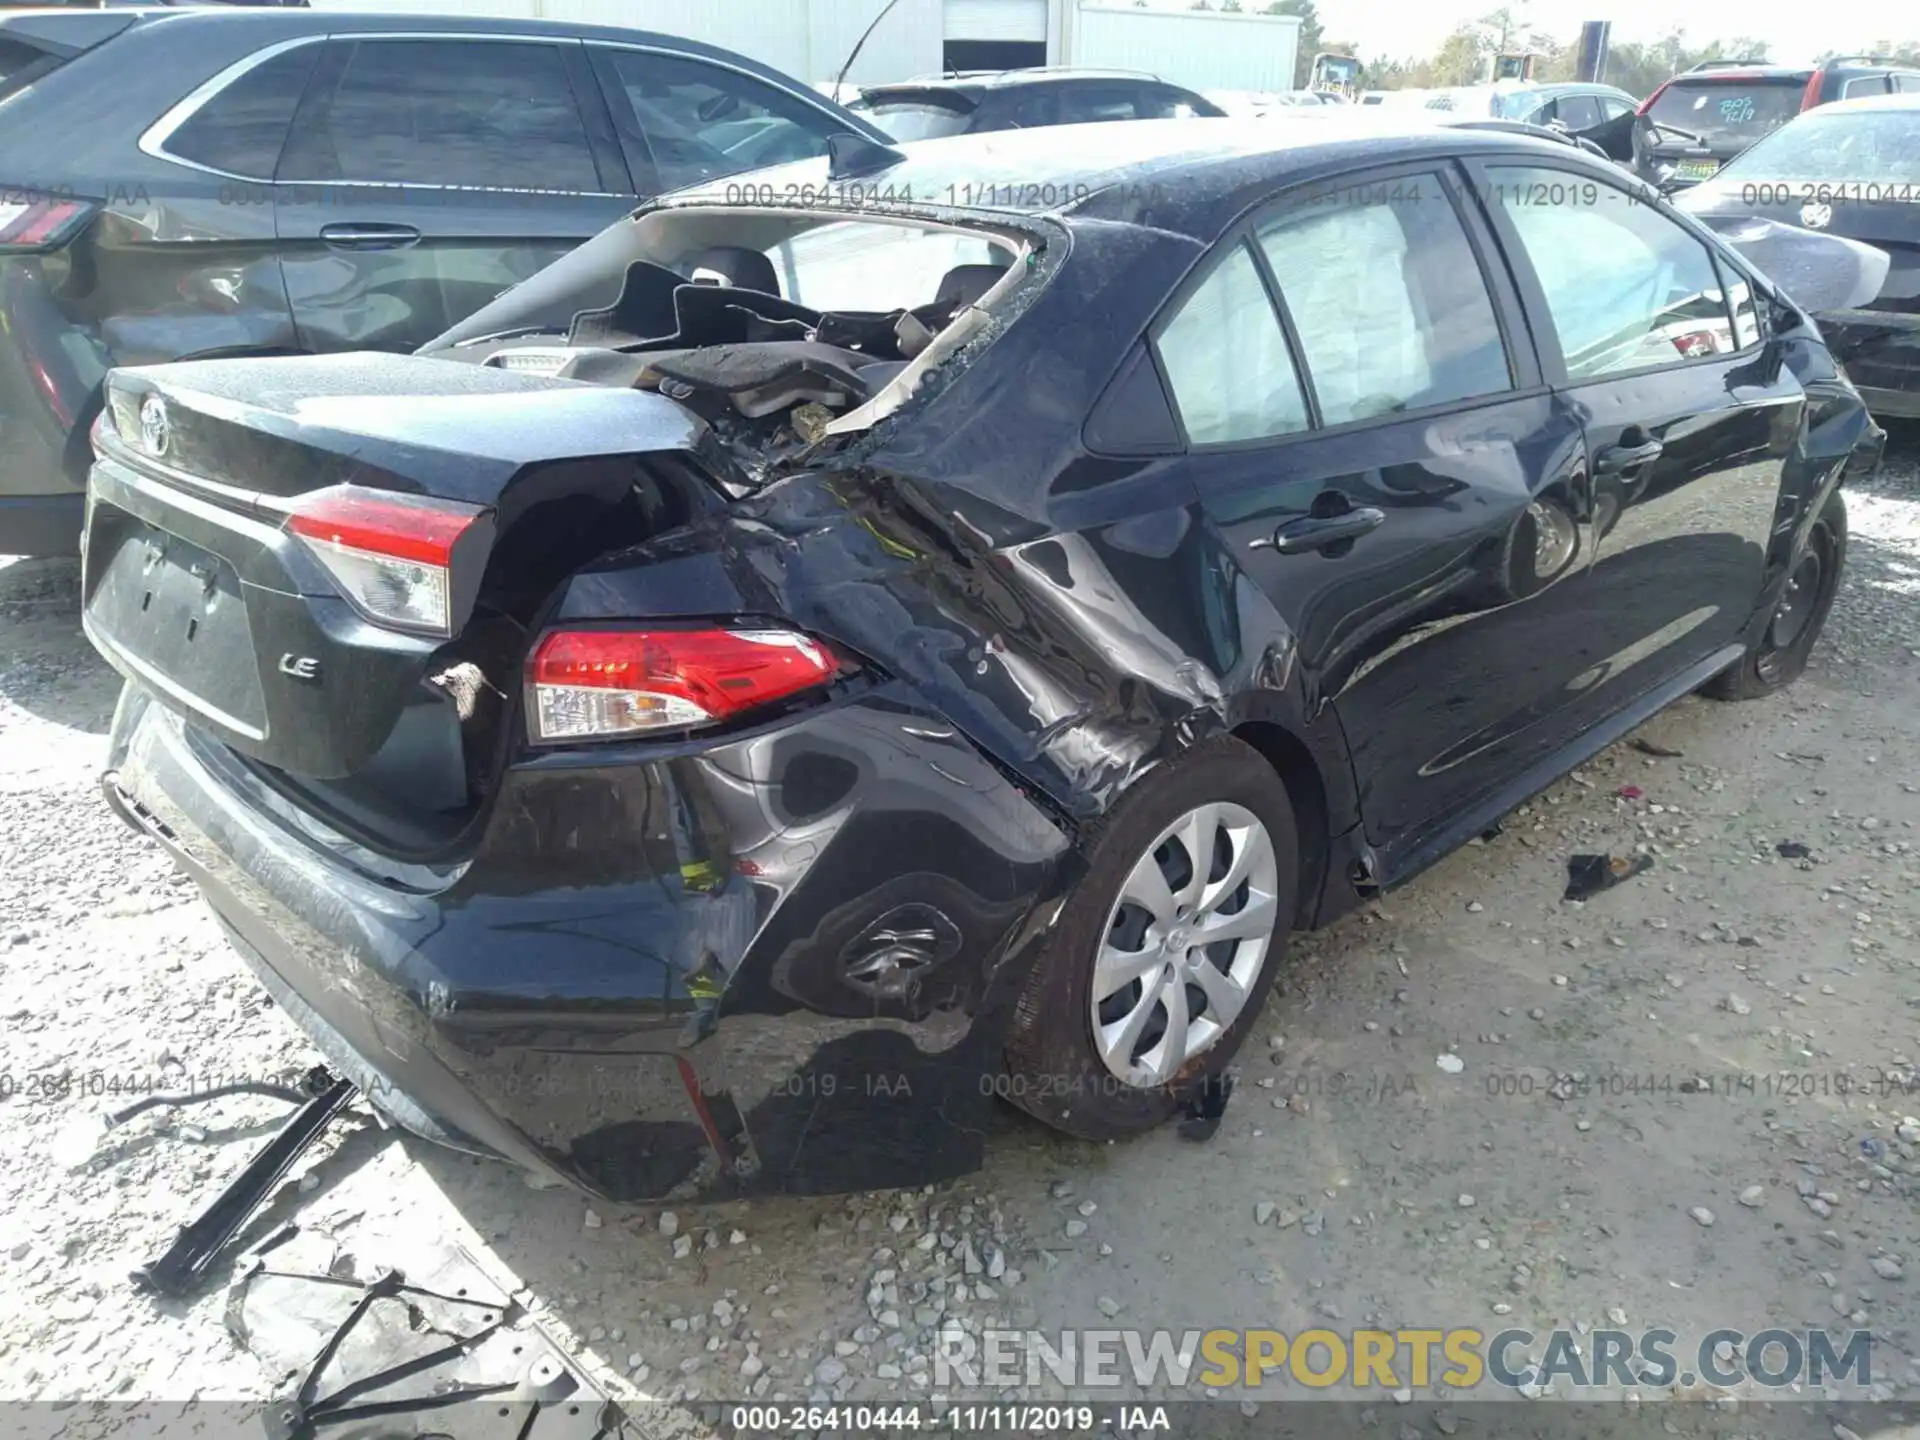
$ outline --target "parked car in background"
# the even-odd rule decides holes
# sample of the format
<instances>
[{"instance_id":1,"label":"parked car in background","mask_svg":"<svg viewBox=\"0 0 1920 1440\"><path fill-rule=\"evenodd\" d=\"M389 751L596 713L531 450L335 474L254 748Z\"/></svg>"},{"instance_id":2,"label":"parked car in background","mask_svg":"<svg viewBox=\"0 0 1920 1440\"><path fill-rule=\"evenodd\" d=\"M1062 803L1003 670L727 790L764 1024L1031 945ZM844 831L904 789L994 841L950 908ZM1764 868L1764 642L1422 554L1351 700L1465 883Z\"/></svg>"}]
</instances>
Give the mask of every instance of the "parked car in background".
<instances>
[{"instance_id":1,"label":"parked car in background","mask_svg":"<svg viewBox=\"0 0 1920 1440\"><path fill-rule=\"evenodd\" d=\"M403 1125L616 1196L897 1188L977 1168L994 1096L1094 1141L1147 1131L1206 1093L1258 1021L1289 939L1403 882L1680 696L1774 693L1804 667L1841 576L1847 474L1884 440L1793 299L1710 233L1572 144L1407 117L1397 132L1358 108L1315 121L1212 121L1230 143L1201 145L1186 120L1034 129L799 164L671 197L608 230L413 355L222 360L115 370L93 474L83 588L87 634L128 680L109 738L107 800L195 880L264 984L340 1073Z\"/></svg>"},{"instance_id":2,"label":"parked car in background","mask_svg":"<svg viewBox=\"0 0 1920 1440\"><path fill-rule=\"evenodd\" d=\"M1138 72L1041 67L978 76L936 77L863 88L861 98L847 107L901 142L1009 129L1085 123L1226 115L1226 110L1197 93Z\"/></svg>"},{"instance_id":3,"label":"parked car in background","mask_svg":"<svg viewBox=\"0 0 1920 1440\"><path fill-rule=\"evenodd\" d=\"M1639 100L1628 92L1606 85L1570 82L1498 89L1495 105L1498 117L1562 130L1576 138L1590 140L1612 159L1628 164L1633 158L1632 131Z\"/></svg>"},{"instance_id":4,"label":"parked car in background","mask_svg":"<svg viewBox=\"0 0 1920 1440\"><path fill-rule=\"evenodd\" d=\"M216 7L0 12L0 405L0 553L72 554L80 533L87 436L109 367L202 356L415 348L657 192L825 151L831 135L885 136L805 86L731 52L646 31L484 18Z\"/></svg>"},{"instance_id":5,"label":"parked car in background","mask_svg":"<svg viewBox=\"0 0 1920 1440\"><path fill-rule=\"evenodd\" d=\"M1638 175L1672 192L1710 177L1741 152L1801 113L1840 100L1874 95L1920 92L1920 68L1900 65L1882 56L1843 57L1817 67L1780 66L1739 61L1708 61L1660 85L1641 103L1633 130L1633 164Z\"/></svg>"},{"instance_id":6,"label":"parked car in background","mask_svg":"<svg viewBox=\"0 0 1920 1440\"><path fill-rule=\"evenodd\" d=\"M1829 345L1876 416L1920 417L1920 93L1908 92L1826 104L1789 122L1729 162L1715 176L1676 196L1676 203L1718 230L1733 230L1755 217L1863 241L1886 253L1890 267L1879 294L1861 308L1825 312L1817 317Z\"/></svg>"},{"instance_id":7,"label":"parked car in background","mask_svg":"<svg viewBox=\"0 0 1920 1440\"><path fill-rule=\"evenodd\" d=\"M1203 95L1229 116L1261 117L1277 112L1286 112L1302 108L1318 109L1324 106L1348 104L1344 96L1305 90L1279 91L1207 90Z\"/></svg>"}]
</instances>

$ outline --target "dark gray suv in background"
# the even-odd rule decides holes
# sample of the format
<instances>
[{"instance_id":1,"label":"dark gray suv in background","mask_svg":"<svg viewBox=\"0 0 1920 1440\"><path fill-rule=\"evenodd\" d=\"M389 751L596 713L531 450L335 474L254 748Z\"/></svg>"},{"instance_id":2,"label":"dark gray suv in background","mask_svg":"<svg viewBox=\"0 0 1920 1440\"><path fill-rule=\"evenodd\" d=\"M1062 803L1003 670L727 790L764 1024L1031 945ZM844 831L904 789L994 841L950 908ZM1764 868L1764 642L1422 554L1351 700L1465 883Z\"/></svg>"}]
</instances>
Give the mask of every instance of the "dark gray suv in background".
<instances>
[{"instance_id":1,"label":"dark gray suv in background","mask_svg":"<svg viewBox=\"0 0 1920 1440\"><path fill-rule=\"evenodd\" d=\"M90 427L109 367L215 356L416 348L633 208L640 197L826 151L831 135L886 136L802 84L738 55L687 40L624 29L521 20L218 8L153 12L117 9L0 13L0 554L73 554L79 539Z\"/></svg>"}]
</instances>

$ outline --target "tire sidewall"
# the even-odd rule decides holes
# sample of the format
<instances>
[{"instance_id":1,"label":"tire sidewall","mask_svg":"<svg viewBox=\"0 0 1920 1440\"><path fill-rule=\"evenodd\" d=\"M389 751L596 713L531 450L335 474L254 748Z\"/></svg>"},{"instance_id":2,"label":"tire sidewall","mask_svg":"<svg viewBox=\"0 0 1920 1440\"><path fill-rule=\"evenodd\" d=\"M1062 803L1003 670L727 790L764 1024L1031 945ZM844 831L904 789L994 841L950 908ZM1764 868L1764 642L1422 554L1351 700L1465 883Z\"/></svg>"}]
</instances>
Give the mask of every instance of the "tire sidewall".
<instances>
[{"instance_id":1,"label":"tire sidewall","mask_svg":"<svg viewBox=\"0 0 1920 1440\"><path fill-rule=\"evenodd\" d=\"M1847 544L1847 517L1843 492L1836 488L1824 503L1806 545L1815 545L1817 532L1825 530L1829 542L1818 595L1801 635L1785 650L1779 652L1771 672L1761 669L1773 617L1743 665L1743 689L1750 695L1769 694L1785 688L1802 674L1823 632L1843 576ZM1797 566L1808 551L1804 547L1794 554L1792 565Z\"/></svg>"},{"instance_id":2,"label":"tire sidewall","mask_svg":"<svg viewBox=\"0 0 1920 1440\"><path fill-rule=\"evenodd\" d=\"M1258 1019L1283 957L1295 916L1299 869L1296 821L1284 783L1260 754L1233 737L1219 737L1152 771L1115 807L1090 850L1088 871L1073 892L1016 1013L1001 1083L1005 1097L1052 1125L1085 1138L1113 1138L1159 1125L1209 1078L1225 1069ZM1210 802L1231 802L1248 808L1267 829L1276 853L1278 919L1249 1001L1226 1032L1174 1084L1149 1088L1133 1087L1110 1073L1094 1046L1091 997L1094 962L1110 913L1129 872L1148 846L1181 814Z\"/></svg>"}]
</instances>

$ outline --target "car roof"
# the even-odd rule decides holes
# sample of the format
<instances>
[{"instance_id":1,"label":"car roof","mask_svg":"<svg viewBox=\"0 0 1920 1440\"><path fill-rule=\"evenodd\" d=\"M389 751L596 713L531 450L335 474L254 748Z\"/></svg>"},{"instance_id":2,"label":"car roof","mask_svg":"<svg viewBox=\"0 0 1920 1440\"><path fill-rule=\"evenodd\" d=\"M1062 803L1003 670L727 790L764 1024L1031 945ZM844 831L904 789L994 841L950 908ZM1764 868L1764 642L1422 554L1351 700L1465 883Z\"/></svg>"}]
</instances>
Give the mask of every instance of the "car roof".
<instances>
[{"instance_id":1,"label":"car roof","mask_svg":"<svg viewBox=\"0 0 1920 1440\"><path fill-rule=\"evenodd\" d=\"M1571 160L1633 184L1631 178L1563 142L1508 130L1436 123L1419 112L1315 105L1278 117L1187 118L1022 128L903 143L891 147L901 160L841 181L828 178L826 159L803 161L722 182L677 192L667 204L751 204L754 193L819 194L821 209L834 209L840 192L858 192L862 208L932 212L959 209L1111 221L1149 226L1209 242L1238 214L1285 184L1407 159L1516 151Z\"/></svg>"},{"instance_id":2,"label":"car roof","mask_svg":"<svg viewBox=\"0 0 1920 1440\"><path fill-rule=\"evenodd\" d=\"M1819 106L1807 113L1807 117L1849 113L1866 110L1920 111L1920 92L1908 91L1846 98Z\"/></svg>"},{"instance_id":3,"label":"car roof","mask_svg":"<svg viewBox=\"0 0 1920 1440\"><path fill-rule=\"evenodd\" d=\"M266 37L334 33L343 35L400 32L499 34L605 41L709 57L778 77L787 88L809 88L737 52L685 37L623 26L469 13L409 11L402 7L373 10L215 4L115 7L112 14L150 26L218 26L231 29L252 27ZM76 9L56 6L20 10L0 9L2 17L72 15Z\"/></svg>"}]
</instances>

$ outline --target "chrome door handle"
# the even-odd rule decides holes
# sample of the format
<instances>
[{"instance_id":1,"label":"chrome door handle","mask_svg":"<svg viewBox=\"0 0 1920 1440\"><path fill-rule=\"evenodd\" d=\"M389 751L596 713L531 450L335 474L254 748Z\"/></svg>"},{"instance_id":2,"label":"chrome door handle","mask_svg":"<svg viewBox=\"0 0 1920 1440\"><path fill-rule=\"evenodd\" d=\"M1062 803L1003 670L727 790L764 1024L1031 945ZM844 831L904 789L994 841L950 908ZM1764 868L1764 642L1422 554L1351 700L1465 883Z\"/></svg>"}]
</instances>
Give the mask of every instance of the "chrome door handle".
<instances>
[{"instance_id":1,"label":"chrome door handle","mask_svg":"<svg viewBox=\"0 0 1920 1440\"><path fill-rule=\"evenodd\" d=\"M1621 473L1651 462L1660 456L1664 449L1662 442L1651 439L1640 445L1616 445L1603 448L1595 456L1594 467L1596 474L1607 475Z\"/></svg>"},{"instance_id":2,"label":"chrome door handle","mask_svg":"<svg viewBox=\"0 0 1920 1440\"><path fill-rule=\"evenodd\" d=\"M322 227L320 233L321 239L334 248L357 250L399 249L413 245L421 239L420 233L415 227L399 225L339 223Z\"/></svg>"},{"instance_id":3,"label":"chrome door handle","mask_svg":"<svg viewBox=\"0 0 1920 1440\"><path fill-rule=\"evenodd\" d=\"M1385 522L1385 512L1374 507L1358 507L1335 515L1321 517L1309 516L1280 526L1275 533L1273 545L1280 554L1293 554L1324 550L1344 542L1351 542L1377 528Z\"/></svg>"}]
</instances>

